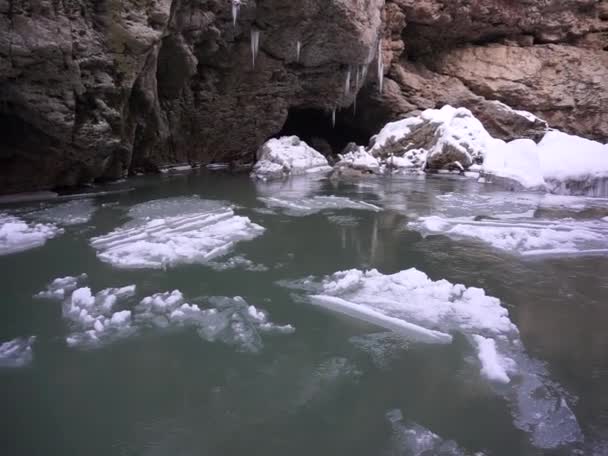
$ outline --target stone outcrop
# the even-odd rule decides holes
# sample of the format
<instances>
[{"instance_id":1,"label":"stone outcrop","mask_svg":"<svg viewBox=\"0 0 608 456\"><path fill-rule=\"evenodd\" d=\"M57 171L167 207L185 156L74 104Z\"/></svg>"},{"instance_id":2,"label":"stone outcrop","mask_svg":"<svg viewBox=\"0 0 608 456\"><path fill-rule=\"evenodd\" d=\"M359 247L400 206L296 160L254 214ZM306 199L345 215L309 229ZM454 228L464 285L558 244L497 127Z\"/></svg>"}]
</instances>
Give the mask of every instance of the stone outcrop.
<instances>
[{"instance_id":1,"label":"stone outcrop","mask_svg":"<svg viewBox=\"0 0 608 456\"><path fill-rule=\"evenodd\" d=\"M332 111L337 108L337 124L370 136L390 121L447 104L469 108L493 136L508 140L523 137L539 140L546 126L540 121L522 119L516 112L502 109L495 99L519 110L529 111L548 121L550 126L603 141L608 139L608 0L307 0L288 2L281 0L243 0L234 26L231 0L0 0L0 193L77 185L182 162L253 161L258 146L281 131L291 110L312 110L331 123ZM376 55L380 36L384 77L382 94L377 90ZM252 65L251 33L259 32L259 54ZM351 107L357 95L357 114L342 108Z\"/></svg>"}]
</instances>

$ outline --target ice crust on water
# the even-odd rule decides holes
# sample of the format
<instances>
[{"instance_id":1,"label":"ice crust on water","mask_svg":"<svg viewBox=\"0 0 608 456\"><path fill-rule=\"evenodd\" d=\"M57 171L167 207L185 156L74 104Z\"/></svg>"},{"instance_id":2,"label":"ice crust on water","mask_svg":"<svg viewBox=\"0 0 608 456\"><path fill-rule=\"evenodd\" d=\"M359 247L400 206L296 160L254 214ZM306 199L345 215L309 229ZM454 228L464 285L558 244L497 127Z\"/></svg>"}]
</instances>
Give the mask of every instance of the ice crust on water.
<instances>
[{"instance_id":1,"label":"ice crust on water","mask_svg":"<svg viewBox=\"0 0 608 456\"><path fill-rule=\"evenodd\" d=\"M582 432L560 389L548 379L548 373L544 365L528 357L521 342L518 329L510 320L508 312L497 298L487 295L482 289L451 283L445 280L434 281L421 271L411 269L386 276L376 270L364 271L354 269L335 273L320 280L311 278L279 284L305 293L309 302L335 312L347 315L393 331L412 341L439 344L452 342L452 333L462 333L478 356L480 374L495 385L497 394L503 395L511 404L515 425L530 434L531 441L540 448L553 448L581 441Z\"/></svg>"},{"instance_id":2,"label":"ice crust on water","mask_svg":"<svg viewBox=\"0 0 608 456\"><path fill-rule=\"evenodd\" d=\"M266 312L248 304L242 297L229 298L225 297L213 297L208 299L209 308L202 308L197 304L188 304L179 289L171 292L158 293L143 299L135 308L135 321L143 325L161 328L166 328L174 326L183 326L195 328L200 337L210 342L221 341L230 345L235 345L244 351L257 352L263 347L260 333L269 333L288 334L294 332L295 328L290 325L276 325L270 321Z\"/></svg>"},{"instance_id":3,"label":"ice crust on water","mask_svg":"<svg viewBox=\"0 0 608 456\"><path fill-rule=\"evenodd\" d=\"M31 348L36 339L36 336L31 336L29 337L20 337L6 342L0 343L0 368L11 368L22 367L30 364L33 358L32 348Z\"/></svg>"},{"instance_id":4,"label":"ice crust on water","mask_svg":"<svg viewBox=\"0 0 608 456\"><path fill-rule=\"evenodd\" d=\"M571 255L608 253L608 228L602 221L588 220L543 220L539 219L477 220L473 218L446 218L438 216L428 216L409 223L408 227L420 231L423 235L442 234L455 239L472 239L481 241L490 245L495 248L528 256L543 255Z\"/></svg>"},{"instance_id":5,"label":"ice crust on water","mask_svg":"<svg viewBox=\"0 0 608 456\"><path fill-rule=\"evenodd\" d=\"M272 209L281 209L285 214L293 216L305 216L317 213L326 210L351 209L378 212L381 208L372 204L361 201L356 201L345 197L331 196L315 196L306 198L264 197L257 198L266 204L266 206Z\"/></svg>"},{"instance_id":6,"label":"ice crust on water","mask_svg":"<svg viewBox=\"0 0 608 456\"><path fill-rule=\"evenodd\" d=\"M95 248L100 259L116 267L133 269L144 268L162 269L180 264L205 263L217 257L225 255L240 241L250 240L264 233L264 228L251 222L249 218L235 215L232 208L224 206L220 203L207 201L196 198L176 198L145 203L135 207L128 213L135 221L113 231L108 234L91 239L91 245Z\"/></svg>"},{"instance_id":7,"label":"ice crust on water","mask_svg":"<svg viewBox=\"0 0 608 456\"><path fill-rule=\"evenodd\" d=\"M257 153L257 161L250 176L263 180L279 179L296 175L328 172L332 169L329 165L325 157L296 136L291 136L287 137L275 138L269 140L261 146Z\"/></svg>"},{"instance_id":8,"label":"ice crust on water","mask_svg":"<svg viewBox=\"0 0 608 456\"><path fill-rule=\"evenodd\" d=\"M0 255L5 255L20 252L41 246L45 244L47 240L51 239L63 233L62 229L51 223L29 223L18 217L10 215L4 213L0 213Z\"/></svg>"},{"instance_id":9,"label":"ice crust on water","mask_svg":"<svg viewBox=\"0 0 608 456\"><path fill-rule=\"evenodd\" d=\"M96 210L94 202L90 199L78 199L64 203L49 205L40 209L29 213L28 216L39 222L51 223L63 226L69 226L83 224L89 222Z\"/></svg>"}]
</instances>

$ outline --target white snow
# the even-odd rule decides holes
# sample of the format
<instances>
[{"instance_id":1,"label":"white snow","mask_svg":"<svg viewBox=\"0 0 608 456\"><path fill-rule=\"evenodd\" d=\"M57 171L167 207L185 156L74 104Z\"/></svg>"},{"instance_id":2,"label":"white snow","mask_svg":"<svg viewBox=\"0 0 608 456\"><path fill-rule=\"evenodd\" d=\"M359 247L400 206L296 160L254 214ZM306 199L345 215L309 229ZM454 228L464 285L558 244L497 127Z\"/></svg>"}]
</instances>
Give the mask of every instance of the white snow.
<instances>
[{"instance_id":1,"label":"white snow","mask_svg":"<svg viewBox=\"0 0 608 456\"><path fill-rule=\"evenodd\" d=\"M264 233L264 228L251 222L249 218L235 215L231 208L220 206L216 203L193 198L187 199L151 202L135 207L130 211L130 215L136 218L135 222L117 229L108 234L91 239L91 245L95 248L100 259L116 267L133 269L144 268L161 269L181 264L204 263L230 252L238 241L250 240Z\"/></svg>"},{"instance_id":2,"label":"white snow","mask_svg":"<svg viewBox=\"0 0 608 456\"><path fill-rule=\"evenodd\" d=\"M359 147L356 151L352 151L342 155L339 155L339 161L335 164L334 168L338 169L341 168L350 168L361 171L367 171L373 173L378 173L381 168L381 164L379 160L370 153L366 151L363 147Z\"/></svg>"},{"instance_id":3,"label":"white snow","mask_svg":"<svg viewBox=\"0 0 608 456\"><path fill-rule=\"evenodd\" d=\"M446 150L459 152L467 160L467 166L482 158L485 151L489 149L497 140L492 137L470 111L464 108L456 108L446 105L440 109L430 109L423 111L418 117L411 117L387 124L379 133L372 138L373 145L368 151L375 155L381 155L384 149L399 142L403 142L418 128L427 124L433 128L432 140L428 147L428 159L430 160L444 154ZM403 144L402 151L415 144Z\"/></svg>"},{"instance_id":4,"label":"white snow","mask_svg":"<svg viewBox=\"0 0 608 456\"><path fill-rule=\"evenodd\" d=\"M539 255L559 255L608 253L608 227L600 221L592 220L565 219L561 220L546 220L530 218L517 218L481 220L476 220L472 217L448 218L437 216L427 216L408 223L408 227L420 231L423 235L440 234L459 240L470 239L481 241L499 249L512 253L530 256Z\"/></svg>"},{"instance_id":5,"label":"white snow","mask_svg":"<svg viewBox=\"0 0 608 456\"><path fill-rule=\"evenodd\" d=\"M486 151L482 171L489 176L503 177L517 181L525 188L541 188L556 193L588 194L592 196L602 196L602 185L606 186L605 180L608 179L608 145L558 131L554 130L548 132L538 144L530 140L518 140L506 143L496 140L495 145Z\"/></svg>"},{"instance_id":6,"label":"white snow","mask_svg":"<svg viewBox=\"0 0 608 456\"><path fill-rule=\"evenodd\" d=\"M31 363L33 357L32 348L31 348L36 339L36 336L31 336L29 337L20 337L6 342L0 343L0 368L7 368L22 367Z\"/></svg>"},{"instance_id":7,"label":"white snow","mask_svg":"<svg viewBox=\"0 0 608 456\"><path fill-rule=\"evenodd\" d=\"M295 175L311 173L329 172L331 169L325 157L296 136L288 136L290 137L272 138L259 148L257 156L258 160L253 169L251 176L263 180L282 178Z\"/></svg>"},{"instance_id":8,"label":"white snow","mask_svg":"<svg viewBox=\"0 0 608 456\"><path fill-rule=\"evenodd\" d=\"M481 374L490 380L502 383L510 383L508 372L514 368L515 362L508 358L504 357L497 353L496 344L495 340L478 335L473 335L473 339L476 345L478 358L481 364Z\"/></svg>"},{"instance_id":9,"label":"white snow","mask_svg":"<svg viewBox=\"0 0 608 456\"><path fill-rule=\"evenodd\" d=\"M41 246L45 244L47 240L51 239L63 233L63 229L59 228L54 224L40 223L28 223L20 218L6 214L0 212L0 255L5 255L20 252Z\"/></svg>"},{"instance_id":10,"label":"white snow","mask_svg":"<svg viewBox=\"0 0 608 456\"><path fill-rule=\"evenodd\" d=\"M317 213L326 210L336 210L343 209L364 210L377 212L381 211L381 208L372 204L361 201L352 200L346 197L330 196L316 196L308 198L290 198L268 197L260 197L259 200L265 203L267 207L282 209L285 214L293 216L305 216Z\"/></svg>"}]
</instances>

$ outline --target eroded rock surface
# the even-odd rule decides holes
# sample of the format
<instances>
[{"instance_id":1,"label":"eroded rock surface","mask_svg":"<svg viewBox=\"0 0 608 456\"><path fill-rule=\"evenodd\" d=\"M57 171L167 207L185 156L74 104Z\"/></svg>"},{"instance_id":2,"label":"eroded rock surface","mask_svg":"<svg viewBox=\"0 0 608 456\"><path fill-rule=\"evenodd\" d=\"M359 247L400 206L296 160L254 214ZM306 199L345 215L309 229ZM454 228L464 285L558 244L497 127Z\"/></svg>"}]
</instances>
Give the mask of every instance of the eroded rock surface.
<instances>
[{"instance_id":1,"label":"eroded rock surface","mask_svg":"<svg viewBox=\"0 0 608 456\"><path fill-rule=\"evenodd\" d=\"M391 121L447 104L469 108L493 136L506 140L542 137L547 125L501 108L496 100L546 119L550 126L605 142L608 138L608 4L607 0L360 0L311 0L291 2L280 0L243 1L234 26L231 0L0 0L0 193L67 186L120 177L130 172L151 171L170 163L228 161L252 162L259 146L282 130L290 110L311 109L330 120L336 107L338 124L348 125L370 136ZM259 51L253 64L251 38L259 33ZM384 74L382 94L378 89L378 71ZM383 66L378 68L376 54L380 46ZM351 108L357 96L356 116Z\"/></svg>"}]
</instances>

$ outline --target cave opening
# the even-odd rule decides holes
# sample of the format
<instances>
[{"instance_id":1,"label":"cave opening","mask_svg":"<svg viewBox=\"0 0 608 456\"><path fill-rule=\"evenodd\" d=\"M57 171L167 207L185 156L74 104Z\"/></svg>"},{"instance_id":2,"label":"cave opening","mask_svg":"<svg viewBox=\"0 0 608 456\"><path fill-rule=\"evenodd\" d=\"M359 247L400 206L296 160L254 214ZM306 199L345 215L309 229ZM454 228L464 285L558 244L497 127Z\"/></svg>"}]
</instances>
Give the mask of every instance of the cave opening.
<instances>
[{"instance_id":1,"label":"cave opening","mask_svg":"<svg viewBox=\"0 0 608 456\"><path fill-rule=\"evenodd\" d=\"M332 112L319 109L309 109L293 108L289 110L287 119L282 129L274 137L295 135L326 156L335 155L342 152L347 145L352 142L362 145L367 145L371 136L370 132L353 121L353 107L335 111L335 125L332 119Z\"/></svg>"}]
</instances>

